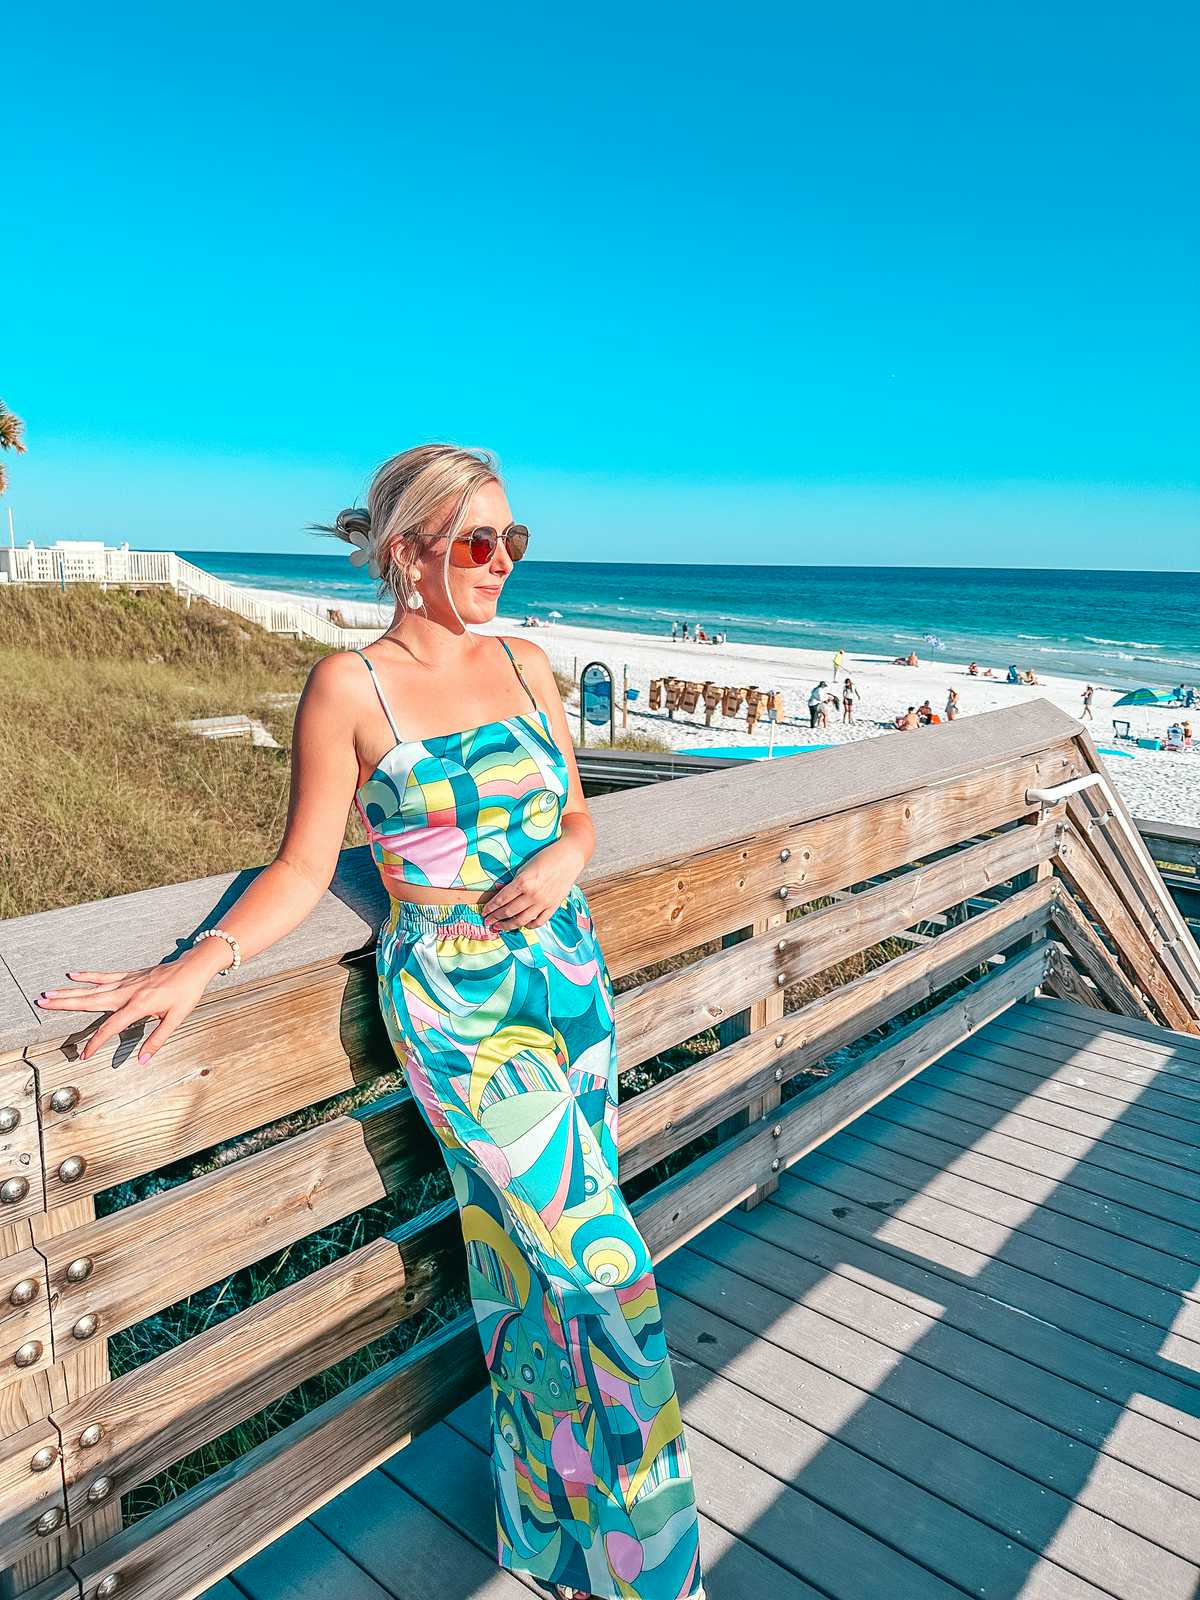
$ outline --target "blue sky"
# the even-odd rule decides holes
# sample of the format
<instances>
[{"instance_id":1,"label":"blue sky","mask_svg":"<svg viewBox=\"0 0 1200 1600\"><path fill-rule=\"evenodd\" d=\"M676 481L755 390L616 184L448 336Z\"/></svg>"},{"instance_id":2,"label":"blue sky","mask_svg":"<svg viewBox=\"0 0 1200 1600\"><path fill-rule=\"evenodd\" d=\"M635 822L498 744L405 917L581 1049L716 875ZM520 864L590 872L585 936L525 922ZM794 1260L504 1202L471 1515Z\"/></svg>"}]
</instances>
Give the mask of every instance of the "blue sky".
<instances>
[{"instance_id":1,"label":"blue sky","mask_svg":"<svg viewBox=\"0 0 1200 1600\"><path fill-rule=\"evenodd\" d=\"M361 496L374 465L405 445L437 437L497 449L542 558L936 563L1189 568L1199 567L1200 125L1193 85L1200 19L1194 4L792 4L453 8L307 4L125 5L18 9L3 23L5 146L0 397L26 418L29 454L10 464L18 537L127 537L134 546L330 552L299 529Z\"/></svg>"}]
</instances>

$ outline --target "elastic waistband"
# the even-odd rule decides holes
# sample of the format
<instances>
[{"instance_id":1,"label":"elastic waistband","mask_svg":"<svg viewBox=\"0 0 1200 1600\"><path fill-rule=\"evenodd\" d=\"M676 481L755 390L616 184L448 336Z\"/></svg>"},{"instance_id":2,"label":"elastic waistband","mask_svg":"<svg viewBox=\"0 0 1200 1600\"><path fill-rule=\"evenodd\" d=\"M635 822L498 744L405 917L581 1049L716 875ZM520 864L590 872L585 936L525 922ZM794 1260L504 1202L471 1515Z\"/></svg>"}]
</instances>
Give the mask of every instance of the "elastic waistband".
<instances>
[{"instance_id":1,"label":"elastic waistband","mask_svg":"<svg viewBox=\"0 0 1200 1600\"><path fill-rule=\"evenodd\" d=\"M469 902L445 903L425 903L393 898L394 913L397 926L419 932L434 931L447 937L458 935L483 939L493 937L487 930L482 909L478 906Z\"/></svg>"}]
</instances>

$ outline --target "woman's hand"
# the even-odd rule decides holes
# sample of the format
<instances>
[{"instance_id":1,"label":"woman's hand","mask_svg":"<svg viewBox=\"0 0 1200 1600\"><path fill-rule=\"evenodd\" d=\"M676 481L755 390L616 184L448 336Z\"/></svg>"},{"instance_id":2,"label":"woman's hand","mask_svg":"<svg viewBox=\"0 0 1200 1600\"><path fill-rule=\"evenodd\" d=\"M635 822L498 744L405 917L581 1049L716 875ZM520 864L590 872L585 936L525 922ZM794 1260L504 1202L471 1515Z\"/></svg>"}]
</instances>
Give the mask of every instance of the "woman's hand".
<instances>
[{"instance_id":1,"label":"woman's hand","mask_svg":"<svg viewBox=\"0 0 1200 1600\"><path fill-rule=\"evenodd\" d=\"M583 865L582 851L576 841L562 837L538 850L511 879L494 890L478 905L488 926L495 930L509 930L521 927L535 927L544 924L567 896Z\"/></svg>"},{"instance_id":2,"label":"woman's hand","mask_svg":"<svg viewBox=\"0 0 1200 1600\"><path fill-rule=\"evenodd\" d=\"M37 1003L45 1010L110 1012L79 1053L79 1060L91 1059L106 1042L137 1022L152 1017L159 1023L144 1039L138 1055L139 1062L148 1061L192 1011L217 969L210 953L197 946L172 962L141 969L114 972L69 971L66 976L90 986L86 988L44 990ZM206 940L200 944L215 945L224 941Z\"/></svg>"}]
</instances>

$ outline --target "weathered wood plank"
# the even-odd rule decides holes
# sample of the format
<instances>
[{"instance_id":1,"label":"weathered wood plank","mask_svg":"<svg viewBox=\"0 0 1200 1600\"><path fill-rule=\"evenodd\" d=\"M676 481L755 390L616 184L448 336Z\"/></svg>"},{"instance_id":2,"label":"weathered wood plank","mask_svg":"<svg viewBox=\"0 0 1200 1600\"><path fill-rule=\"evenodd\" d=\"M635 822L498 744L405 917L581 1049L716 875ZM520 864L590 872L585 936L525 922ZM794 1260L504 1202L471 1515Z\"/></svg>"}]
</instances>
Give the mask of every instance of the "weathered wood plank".
<instances>
[{"instance_id":1,"label":"weathered wood plank","mask_svg":"<svg viewBox=\"0 0 1200 1600\"><path fill-rule=\"evenodd\" d=\"M711 1151L636 1203L633 1210L652 1252L670 1251L752 1191L761 1175L786 1168L896 1086L921 1071L974 1030L1033 989L1044 972L1044 951L1035 948L973 986L966 994L943 1004L863 1057L825 1078L772 1121L768 1120Z\"/></svg>"},{"instance_id":2,"label":"weathered wood plank","mask_svg":"<svg viewBox=\"0 0 1200 1600\"><path fill-rule=\"evenodd\" d=\"M380 1014L373 960L361 960L279 977L205 999L147 1065L135 1059L143 1025L109 1044L87 1062L72 1058L84 1029L59 1045L42 1045L29 1053L37 1074L44 1133L48 1207L67 1203L81 1193L94 1193L344 1091L397 1066ZM66 1156L82 1157L85 1173L67 1182L58 1170ZM70 1088L77 1098L70 1111L56 1112L50 1102L55 1091Z\"/></svg>"},{"instance_id":3,"label":"weathered wood plank","mask_svg":"<svg viewBox=\"0 0 1200 1600\"><path fill-rule=\"evenodd\" d=\"M108 1335L131 1325L231 1273L386 1196L440 1161L435 1144L406 1088L185 1183L43 1242L55 1307L56 1338L69 1340L71 1327L85 1312L97 1316ZM70 1261L85 1257L93 1264L85 1280L73 1283L66 1274Z\"/></svg>"},{"instance_id":4,"label":"weathered wood plank","mask_svg":"<svg viewBox=\"0 0 1200 1600\"><path fill-rule=\"evenodd\" d=\"M1200 1177L1191 1163L1185 1166L1164 1160L1164 1151L1173 1153L1175 1148L1137 1130L1096 1118L1062 1105L1026 1104L1023 1096L993 1084L987 1077L958 1073L954 1051L932 1068L920 1087L937 1096L937 1104L965 1121L986 1128L1000 1126L1031 1145L1059 1152L1070 1152L1076 1158L1160 1188L1166 1197L1178 1197L1186 1203L1200 1200Z\"/></svg>"},{"instance_id":5,"label":"weathered wood plank","mask_svg":"<svg viewBox=\"0 0 1200 1600\"><path fill-rule=\"evenodd\" d=\"M919 1147L919 1138L904 1139L897 1128L875 1138L856 1131L857 1125L844 1130L826 1146L825 1155L865 1174L993 1223L998 1232L1007 1228L1024 1239L1035 1240L1143 1282L1175 1301L1200 1298L1195 1259L1154 1246L1140 1238L1122 1237L1112 1208L1079 1201L1073 1207L1065 1191L1062 1211L1041 1203L1035 1182L1018 1183L1013 1175L1007 1175L1013 1192L999 1190L982 1177L965 1156L957 1161L953 1171L943 1171ZM1193 1252L1198 1241L1194 1234L1190 1241Z\"/></svg>"},{"instance_id":6,"label":"weathered wood plank","mask_svg":"<svg viewBox=\"0 0 1200 1600\"><path fill-rule=\"evenodd\" d=\"M871 971L646 1089L623 1105L621 1113L621 1176L634 1175L720 1123L753 1096L791 1079L832 1052L871 1032L1044 924L1052 887L1039 883L918 948Z\"/></svg>"},{"instance_id":7,"label":"weathered wood plank","mask_svg":"<svg viewBox=\"0 0 1200 1600\"><path fill-rule=\"evenodd\" d=\"M1093 1295L1009 1260L990 1255L985 1244L951 1236L937 1224L911 1222L907 1215L893 1217L808 1177L803 1169L783 1185L769 1203L850 1238L878 1245L887 1255L918 1263L951 1282L969 1285L1020 1312L1045 1320L1124 1358L1140 1363L1154 1372L1168 1368L1173 1378L1188 1391L1200 1388L1200 1354L1194 1341L1179 1339L1126 1310L1097 1301ZM873 1200L880 1198L877 1184L871 1190Z\"/></svg>"},{"instance_id":8,"label":"weathered wood plank","mask_svg":"<svg viewBox=\"0 0 1200 1600\"><path fill-rule=\"evenodd\" d=\"M809 1180L842 1197L843 1205L868 1208L879 1219L881 1232L887 1232L894 1213L902 1212L904 1223L969 1248L991 1260L1001 1255L1005 1263L1042 1276L1053 1276L1056 1282L1173 1337L1193 1371L1200 1372L1200 1308L1173 1292L1032 1236L962 1209L898 1179L886 1179L813 1150L806 1172Z\"/></svg>"},{"instance_id":9,"label":"weathered wood plank","mask_svg":"<svg viewBox=\"0 0 1200 1600\"><path fill-rule=\"evenodd\" d=\"M1046 1152L1025 1149L1011 1139L1007 1147L1021 1159L1011 1160L983 1151L966 1126L939 1119L934 1112L909 1104L907 1116L893 1110L894 1097L888 1097L878 1111L865 1112L837 1137L863 1140L921 1160L942 1176L970 1178L987 1187L989 1205L992 1190L1001 1192L1001 1204L1016 1195L1044 1210L1075 1218L1117 1235L1122 1244L1138 1243L1200 1265L1200 1215L1191 1210L1193 1225L1180 1224L1137 1205L1137 1199L1163 1193L1106 1175L1102 1169L1094 1169L1094 1177L1081 1173L1081 1163L1052 1179L1030 1159ZM841 1146L830 1141L829 1150L842 1155Z\"/></svg>"},{"instance_id":10,"label":"weathered wood plank","mask_svg":"<svg viewBox=\"0 0 1200 1600\"><path fill-rule=\"evenodd\" d=\"M1052 903L1051 918L1060 936L1083 971L1092 979L1108 1004L1108 1009L1153 1022L1153 1014L1136 988L1129 982L1116 960L1105 947L1065 886Z\"/></svg>"},{"instance_id":11,"label":"weathered wood plank","mask_svg":"<svg viewBox=\"0 0 1200 1600\"><path fill-rule=\"evenodd\" d=\"M1089 1038L1081 1033L1055 1027L1049 1022L1032 1023L999 1019L989 1039L993 1043L1007 1042L1017 1059L1025 1056L1037 1064L1033 1069L1052 1077L1051 1067L1077 1066L1089 1075L1099 1093L1200 1120L1200 1079L1162 1070L1169 1057L1143 1056L1136 1046L1129 1048L1129 1041L1112 1036L1112 1053L1105 1052L1103 1036Z\"/></svg>"},{"instance_id":12,"label":"weathered wood plank","mask_svg":"<svg viewBox=\"0 0 1200 1600\"><path fill-rule=\"evenodd\" d=\"M817 1284L799 1259L747 1236L721 1230L710 1255L677 1251L664 1268L664 1304L672 1345L689 1358L680 1382L686 1422L712 1425L731 1408L719 1405L730 1382L748 1395L736 1403L735 1443L751 1429L772 1437L769 1406L783 1411L795 1455L781 1474L847 1517L866 1504L876 1509L871 1521L905 1553L972 1593L1026 1593L1046 1549L1054 1550L1040 1584L1047 1596L1109 1594L1113 1572L1139 1576L1166 1592L1185 1596L1196 1572L1189 1559L1160 1548L1154 1535L1161 1512L1160 1481L1081 1443L979 1386L972 1358L988 1356L977 1340L957 1334L958 1349L941 1348L937 1318L906 1315L883 1295L856 1294L846 1280ZM1179 1453L1194 1446L1165 1429L1145 1426ZM1026 1386L1046 1390L1053 1382L1029 1368ZM1087 1397L1057 1384L1078 1412ZM869 1334L855 1322L860 1306L868 1318ZM1006 1356L1007 1368L1018 1374L1022 1365ZM1109 1519L1119 1509L1123 1527Z\"/></svg>"},{"instance_id":13,"label":"weathered wood plank","mask_svg":"<svg viewBox=\"0 0 1200 1600\"><path fill-rule=\"evenodd\" d=\"M814 821L784 824L763 835L747 833L735 843L706 855L679 855L630 877L598 883L589 893L613 977L695 947L777 909L783 889L794 902L819 898L979 836L1037 811L1025 799L1027 789L1061 781L1081 765L1073 744L878 801L858 809L837 809ZM690 783L713 784L726 773L670 785L672 796Z\"/></svg>"},{"instance_id":14,"label":"weathered wood plank","mask_svg":"<svg viewBox=\"0 0 1200 1600\"><path fill-rule=\"evenodd\" d=\"M1095 921L1103 927L1117 952L1118 961L1130 979L1152 1002L1159 1015L1167 1024L1188 1031L1190 1016L1186 1002L1168 976L1156 952L1127 910L1114 885L1097 864L1087 844L1071 824L1064 830L1059 841L1058 868Z\"/></svg>"},{"instance_id":15,"label":"weathered wood plank","mask_svg":"<svg viewBox=\"0 0 1200 1600\"><path fill-rule=\"evenodd\" d=\"M1113 1015L1104 1020L1103 1031L1131 1037L1156 1050L1163 1051L1182 1062L1200 1064L1200 1041L1193 1035L1169 1029L1151 1021L1141 1022L1136 1019ZM1083 1021L1077 1009L1065 1002L1039 1001L1031 1002L1032 1007L1038 1011L1054 1012L1064 1023L1072 1022L1078 1025ZM1097 1026L1096 1019L1088 1017L1086 1021L1089 1028Z\"/></svg>"},{"instance_id":16,"label":"weathered wood plank","mask_svg":"<svg viewBox=\"0 0 1200 1600\"><path fill-rule=\"evenodd\" d=\"M1051 1138L1038 1141L1025 1136L1033 1125L1005 1116L997 1119L987 1106L918 1084L903 1086L864 1116L927 1132L954 1148L990 1155L1006 1164L1133 1208L1150 1219L1161 1219L1190 1230L1195 1226L1196 1203L1151 1181L1159 1175L1148 1162L1130 1172L1121 1164L1103 1164L1091 1159L1092 1144L1088 1141L1038 1125Z\"/></svg>"},{"instance_id":17,"label":"weathered wood plank","mask_svg":"<svg viewBox=\"0 0 1200 1600\"><path fill-rule=\"evenodd\" d=\"M93 1600L96 1585L108 1574L117 1575L123 1600L186 1600L254 1554L359 1477L477 1387L485 1373L474 1317L466 1312L439 1333L374 1372L169 1503L72 1563L83 1582L85 1600Z\"/></svg>"},{"instance_id":18,"label":"weathered wood plank","mask_svg":"<svg viewBox=\"0 0 1200 1600\"><path fill-rule=\"evenodd\" d=\"M990 1273L938 1271L914 1255L864 1233L852 1236L835 1217L832 1228L817 1220L821 1190L809 1190L802 1222L786 1206L766 1206L751 1218L733 1212L694 1239L686 1249L722 1262L735 1246L731 1228L797 1258L805 1289L803 1300L819 1311L828 1299L838 1303L844 1295L857 1306L863 1293L894 1302L904 1314L927 1318L972 1338L973 1348L983 1342L1092 1395L1091 1427L1104 1435L1108 1452L1124 1458L1123 1440L1114 1415L1120 1407L1200 1443L1200 1426L1195 1389L1163 1369L1152 1349L1147 1363L1120 1354L996 1294ZM775 1258L741 1253L729 1262L744 1275L775 1289L782 1269ZM770 1278L759 1269L762 1260L770 1263ZM869 1332L875 1323L868 1317L861 1331ZM1111 1417L1115 1425L1105 1430L1105 1419Z\"/></svg>"},{"instance_id":19,"label":"weathered wood plank","mask_svg":"<svg viewBox=\"0 0 1200 1600\"><path fill-rule=\"evenodd\" d=\"M1024 1038L1052 1040L1056 1046L1087 1051L1095 1069L1134 1083L1152 1083L1163 1092L1186 1094L1189 1099L1200 1093L1200 1062L1194 1064L1169 1043L1160 1048L1149 1041L1109 1028L1108 1017L1096 1017L1084 1026L1078 1020L1080 1009L1074 1006L1070 1018L1039 1009L1005 1024ZM1161 1029L1164 1040L1169 1041L1179 1037Z\"/></svg>"},{"instance_id":20,"label":"weathered wood plank","mask_svg":"<svg viewBox=\"0 0 1200 1600\"><path fill-rule=\"evenodd\" d=\"M1052 856L1057 845L1053 829L1028 827L1013 830L789 921L783 920L782 932L739 940L676 971L666 973L617 998L618 1049L622 1073L706 1028L724 1024L727 1019L791 984L798 983L943 910L1000 885Z\"/></svg>"}]
</instances>

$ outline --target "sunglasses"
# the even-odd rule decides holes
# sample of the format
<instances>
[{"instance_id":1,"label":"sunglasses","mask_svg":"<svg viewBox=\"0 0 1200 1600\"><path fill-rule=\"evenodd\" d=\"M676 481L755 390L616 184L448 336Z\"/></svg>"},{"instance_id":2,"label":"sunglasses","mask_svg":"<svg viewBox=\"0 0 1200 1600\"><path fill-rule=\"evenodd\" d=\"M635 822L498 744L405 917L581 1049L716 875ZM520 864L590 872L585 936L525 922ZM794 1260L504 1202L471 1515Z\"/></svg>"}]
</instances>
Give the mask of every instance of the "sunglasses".
<instances>
[{"instance_id":1,"label":"sunglasses","mask_svg":"<svg viewBox=\"0 0 1200 1600\"><path fill-rule=\"evenodd\" d=\"M487 526L473 528L456 536L455 543L464 545L473 565L483 565L492 561L498 542L503 538L508 556L514 563L521 560L526 552L530 535L528 526L513 523L501 533L493 527Z\"/></svg>"}]
</instances>

